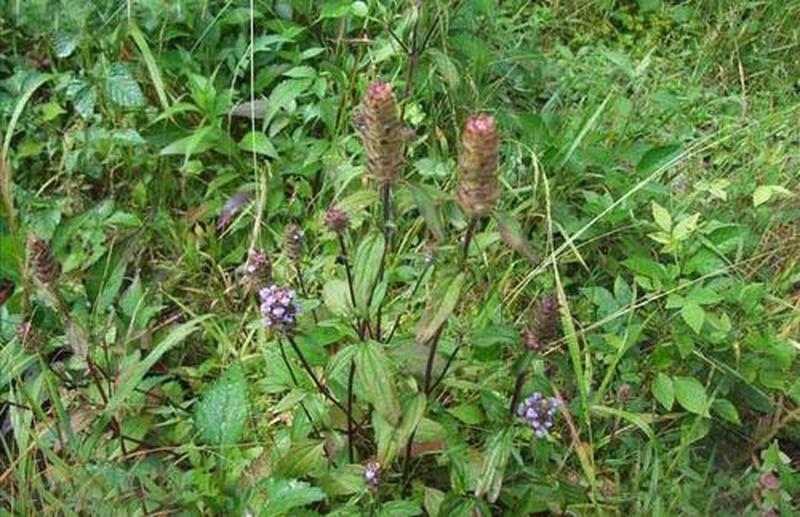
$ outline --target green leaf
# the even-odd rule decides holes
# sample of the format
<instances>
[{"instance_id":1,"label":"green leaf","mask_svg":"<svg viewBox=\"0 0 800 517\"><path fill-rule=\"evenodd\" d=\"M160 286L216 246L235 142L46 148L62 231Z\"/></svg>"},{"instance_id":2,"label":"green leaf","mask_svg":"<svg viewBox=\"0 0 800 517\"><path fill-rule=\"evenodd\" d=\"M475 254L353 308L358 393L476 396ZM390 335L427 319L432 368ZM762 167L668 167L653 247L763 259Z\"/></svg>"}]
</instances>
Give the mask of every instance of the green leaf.
<instances>
[{"instance_id":1,"label":"green leaf","mask_svg":"<svg viewBox=\"0 0 800 517\"><path fill-rule=\"evenodd\" d=\"M112 396L103 412L103 417L108 418L121 408L123 404L142 380L146 374L165 353L196 331L199 323L210 317L209 315L196 318L173 328L166 337L153 348L144 360L138 362L121 372L118 383L119 386Z\"/></svg>"},{"instance_id":2,"label":"green leaf","mask_svg":"<svg viewBox=\"0 0 800 517\"><path fill-rule=\"evenodd\" d=\"M425 221L428 228L436 241L440 241L444 240L445 234L444 225L440 214L433 199L424 187L411 183L409 187L412 197L417 208Z\"/></svg>"},{"instance_id":3,"label":"green leaf","mask_svg":"<svg viewBox=\"0 0 800 517\"><path fill-rule=\"evenodd\" d=\"M363 395L390 424L396 426L400 421L400 406L396 396L394 383L389 364L389 360L380 344L373 341L369 341L359 346L355 356L356 372L359 382L363 387L365 391Z\"/></svg>"},{"instance_id":4,"label":"green leaf","mask_svg":"<svg viewBox=\"0 0 800 517\"><path fill-rule=\"evenodd\" d=\"M447 410L452 415L462 422L468 425L478 425L484 421L484 417L480 407L474 404L469 404L463 403Z\"/></svg>"},{"instance_id":5,"label":"green leaf","mask_svg":"<svg viewBox=\"0 0 800 517\"><path fill-rule=\"evenodd\" d=\"M591 407L592 412L597 414L621 418L631 423L637 427L652 441L656 441L656 436L652 428L649 424L648 420L652 421L652 414L639 414L626 411L611 407L595 405Z\"/></svg>"},{"instance_id":6,"label":"green leaf","mask_svg":"<svg viewBox=\"0 0 800 517\"><path fill-rule=\"evenodd\" d=\"M278 158L278 154L277 151L272 143L263 132L257 131L252 131L244 135L239 144L239 148L247 152L252 152L273 158Z\"/></svg>"},{"instance_id":7,"label":"green leaf","mask_svg":"<svg viewBox=\"0 0 800 517\"><path fill-rule=\"evenodd\" d=\"M335 314L342 316L348 314L353 308L350 300L349 289L346 281L339 279L332 279L327 281L323 287L323 300L327 308Z\"/></svg>"},{"instance_id":8,"label":"green leaf","mask_svg":"<svg viewBox=\"0 0 800 517\"><path fill-rule=\"evenodd\" d=\"M681 154L682 150L679 145L668 145L652 148L645 153L636 165L637 172L641 175L648 175L666 166L672 162Z\"/></svg>"},{"instance_id":9,"label":"green leaf","mask_svg":"<svg viewBox=\"0 0 800 517\"><path fill-rule=\"evenodd\" d=\"M343 17L350 14L351 6L351 0L329 0L322 4L320 11L320 20L325 19L334 19Z\"/></svg>"},{"instance_id":10,"label":"green leaf","mask_svg":"<svg viewBox=\"0 0 800 517\"><path fill-rule=\"evenodd\" d=\"M113 102L123 107L137 107L145 104L145 98L138 84L133 78L125 65L121 63L115 63L111 65L105 85L107 93Z\"/></svg>"},{"instance_id":11,"label":"green leaf","mask_svg":"<svg viewBox=\"0 0 800 517\"><path fill-rule=\"evenodd\" d=\"M720 398L714 400L712 404L712 410L720 417L729 422L737 425L741 425L740 417L737 409L729 400Z\"/></svg>"},{"instance_id":12,"label":"green leaf","mask_svg":"<svg viewBox=\"0 0 800 517\"><path fill-rule=\"evenodd\" d=\"M531 245L517 220L509 214L504 212L500 212L496 215L499 232L503 241L510 247L528 259L534 265L539 264L540 258L533 249Z\"/></svg>"},{"instance_id":13,"label":"green leaf","mask_svg":"<svg viewBox=\"0 0 800 517\"><path fill-rule=\"evenodd\" d=\"M704 416L708 416L708 403L706 389L699 381L691 377L674 377L675 396L678 402L683 408L692 413Z\"/></svg>"},{"instance_id":14,"label":"green leaf","mask_svg":"<svg viewBox=\"0 0 800 517\"><path fill-rule=\"evenodd\" d=\"M451 315L457 305L465 278L465 273L461 273L450 277L433 292L420 320L416 327L416 338L419 343L424 344L429 342L440 328Z\"/></svg>"},{"instance_id":15,"label":"green leaf","mask_svg":"<svg viewBox=\"0 0 800 517\"><path fill-rule=\"evenodd\" d=\"M779 185L764 185L756 188L753 195L753 206L757 207L771 200L775 196L780 196L789 197L793 195L791 191Z\"/></svg>"},{"instance_id":16,"label":"green leaf","mask_svg":"<svg viewBox=\"0 0 800 517\"><path fill-rule=\"evenodd\" d=\"M351 464L342 466L325 474L317 480L317 484L323 489L328 496L341 496L354 494L363 491L365 487L364 474L364 466Z\"/></svg>"},{"instance_id":17,"label":"green leaf","mask_svg":"<svg viewBox=\"0 0 800 517\"><path fill-rule=\"evenodd\" d=\"M313 81L310 79L288 79L278 84L272 91L268 100L264 118L267 125L277 113L282 109L289 109L293 107L295 101L302 93L306 91Z\"/></svg>"},{"instance_id":18,"label":"green leaf","mask_svg":"<svg viewBox=\"0 0 800 517\"><path fill-rule=\"evenodd\" d=\"M354 291L357 307L362 313L367 314L373 290L379 276L385 245L384 237L382 234L372 233L361 243L357 251L353 267L355 276L354 281Z\"/></svg>"},{"instance_id":19,"label":"green leaf","mask_svg":"<svg viewBox=\"0 0 800 517\"><path fill-rule=\"evenodd\" d=\"M673 381L666 375L662 373L659 373L651 386L651 391L656 399L667 411L671 411L674 403L674 390Z\"/></svg>"},{"instance_id":20,"label":"green leaf","mask_svg":"<svg viewBox=\"0 0 800 517\"><path fill-rule=\"evenodd\" d=\"M301 477L306 476L322 467L325 463L324 450L324 442L320 441L300 441L302 442L293 443L289 450L281 457L275 468L275 472L285 477Z\"/></svg>"},{"instance_id":21,"label":"green leaf","mask_svg":"<svg viewBox=\"0 0 800 517\"><path fill-rule=\"evenodd\" d=\"M61 28L56 34L53 45L57 57L62 59L70 56L77 47L81 39L81 35L79 31L69 31Z\"/></svg>"},{"instance_id":22,"label":"green leaf","mask_svg":"<svg viewBox=\"0 0 800 517\"><path fill-rule=\"evenodd\" d=\"M273 476L270 476L264 484L259 488L268 494L268 499L266 505L258 510L257 514L263 517L270 517L284 515L294 508L299 508L325 499L325 494L322 490L307 483L293 479L289 480Z\"/></svg>"},{"instance_id":23,"label":"green leaf","mask_svg":"<svg viewBox=\"0 0 800 517\"><path fill-rule=\"evenodd\" d=\"M411 517L423 514L422 509L417 502L406 500L397 500L385 503L381 507L378 513L378 517Z\"/></svg>"},{"instance_id":24,"label":"green leaf","mask_svg":"<svg viewBox=\"0 0 800 517\"><path fill-rule=\"evenodd\" d=\"M701 214L697 213L683 219L676 225L672 234L674 239L679 240L685 240L689 235L695 231L700 215Z\"/></svg>"},{"instance_id":25,"label":"green leaf","mask_svg":"<svg viewBox=\"0 0 800 517\"><path fill-rule=\"evenodd\" d=\"M478 483L475 489L475 496L480 498L486 495L487 502L494 503L497 499L501 490L506 466L511 453L513 434L511 428L506 428L501 431L491 436L488 441Z\"/></svg>"},{"instance_id":26,"label":"green leaf","mask_svg":"<svg viewBox=\"0 0 800 517\"><path fill-rule=\"evenodd\" d=\"M705 320L705 310L697 303L689 301L681 307L680 313L685 322L691 327L694 332L699 334Z\"/></svg>"},{"instance_id":27,"label":"green leaf","mask_svg":"<svg viewBox=\"0 0 800 517\"><path fill-rule=\"evenodd\" d=\"M217 379L203 395L196 409L195 422L202 440L206 443L213 445L230 445L238 443L243 434L249 409L247 383L240 365L234 363L221 378Z\"/></svg>"},{"instance_id":28,"label":"green leaf","mask_svg":"<svg viewBox=\"0 0 800 517\"><path fill-rule=\"evenodd\" d=\"M658 226L666 232L670 232L672 227L672 219L668 211L663 207L654 201L652 203L652 211L653 219Z\"/></svg>"}]
</instances>

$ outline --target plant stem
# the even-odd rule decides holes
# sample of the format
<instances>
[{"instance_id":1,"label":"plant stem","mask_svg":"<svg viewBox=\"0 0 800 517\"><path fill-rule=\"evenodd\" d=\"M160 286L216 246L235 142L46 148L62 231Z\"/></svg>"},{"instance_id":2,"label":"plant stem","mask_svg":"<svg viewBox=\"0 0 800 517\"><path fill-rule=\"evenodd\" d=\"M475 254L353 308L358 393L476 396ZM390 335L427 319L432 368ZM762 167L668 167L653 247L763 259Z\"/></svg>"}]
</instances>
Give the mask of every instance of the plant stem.
<instances>
[{"instance_id":1,"label":"plant stem","mask_svg":"<svg viewBox=\"0 0 800 517\"><path fill-rule=\"evenodd\" d=\"M289 373L291 379L294 385L299 387L297 379L286 354L284 344L282 340L279 340L279 347L282 359ZM301 400L300 405L309 421L310 425L316 430L313 423L310 413L303 402Z\"/></svg>"},{"instance_id":2,"label":"plant stem","mask_svg":"<svg viewBox=\"0 0 800 517\"><path fill-rule=\"evenodd\" d=\"M447 373L451 365L463 344L463 340L460 339L457 345L453 351L448 358L442 371L431 387L431 393L439 385Z\"/></svg>"},{"instance_id":3,"label":"plant stem","mask_svg":"<svg viewBox=\"0 0 800 517\"><path fill-rule=\"evenodd\" d=\"M354 286L351 268L349 263L349 259L344 238L341 232L337 232L337 237L340 249L340 253L344 266L346 274L350 300L354 309L356 306L356 301L354 291Z\"/></svg>"},{"instance_id":4,"label":"plant stem","mask_svg":"<svg viewBox=\"0 0 800 517\"><path fill-rule=\"evenodd\" d=\"M354 361L351 357L350 367L348 376L347 399L347 414L348 450L350 464L354 462L353 423L352 406L353 408L353 389L356 366Z\"/></svg>"},{"instance_id":5,"label":"plant stem","mask_svg":"<svg viewBox=\"0 0 800 517\"><path fill-rule=\"evenodd\" d=\"M464 239L462 251L461 263L462 267L465 263L468 255L469 247L475 232L479 219L477 216L473 216L469 221L468 225Z\"/></svg>"},{"instance_id":6,"label":"plant stem","mask_svg":"<svg viewBox=\"0 0 800 517\"><path fill-rule=\"evenodd\" d=\"M411 293L410 298L413 298L421 284L422 281L429 268L431 267L431 263L427 263L419 277L417 279ZM396 317L392 328L384 342L387 343L392 339L399 324L399 321L402 315L402 311Z\"/></svg>"},{"instance_id":7,"label":"plant stem","mask_svg":"<svg viewBox=\"0 0 800 517\"><path fill-rule=\"evenodd\" d=\"M303 366L322 395L344 412L347 413L347 409L331 394L327 387L323 385L314 373L312 368L302 353L293 337L288 334L287 338L293 349L300 359Z\"/></svg>"},{"instance_id":8,"label":"plant stem","mask_svg":"<svg viewBox=\"0 0 800 517\"><path fill-rule=\"evenodd\" d=\"M437 330L430 343L430 348L427 360L424 380L423 384L424 388L424 392L427 396L430 392L430 382L439 339L444 327L443 323Z\"/></svg>"},{"instance_id":9,"label":"plant stem","mask_svg":"<svg viewBox=\"0 0 800 517\"><path fill-rule=\"evenodd\" d=\"M295 260L294 263L297 280L300 291L304 298L308 298L309 296L303 278L301 266L299 260ZM318 319L316 314L316 310L312 310L311 313L315 323L318 323Z\"/></svg>"},{"instance_id":10,"label":"plant stem","mask_svg":"<svg viewBox=\"0 0 800 517\"><path fill-rule=\"evenodd\" d=\"M517 376L515 386L510 405L509 410L512 417L513 417L515 409L518 403L519 398L526 379L526 375L524 372L520 372Z\"/></svg>"},{"instance_id":11,"label":"plant stem","mask_svg":"<svg viewBox=\"0 0 800 517\"><path fill-rule=\"evenodd\" d=\"M386 261L390 251L391 245L391 183L387 181L381 185L382 197L383 219L384 250L381 259L380 271L378 284L383 280L386 268ZM381 341L382 313L384 298L379 305L376 316L375 334L374 337L377 341ZM370 299L374 293L374 289L377 287L377 283L373 288Z\"/></svg>"}]
</instances>

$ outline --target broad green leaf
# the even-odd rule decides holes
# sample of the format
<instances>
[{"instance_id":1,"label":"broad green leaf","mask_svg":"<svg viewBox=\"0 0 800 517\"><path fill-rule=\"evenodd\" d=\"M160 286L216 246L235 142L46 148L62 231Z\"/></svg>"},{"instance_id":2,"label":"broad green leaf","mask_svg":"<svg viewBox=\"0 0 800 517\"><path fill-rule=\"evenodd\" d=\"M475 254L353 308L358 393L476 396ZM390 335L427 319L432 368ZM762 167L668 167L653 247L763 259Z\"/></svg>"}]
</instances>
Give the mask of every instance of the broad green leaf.
<instances>
[{"instance_id":1,"label":"broad green leaf","mask_svg":"<svg viewBox=\"0 0 800 517\"><path fill-rule=\"evenodd\" d=\"M351 303L347 281L339 279L329 279L323 287L323 299L326 306L333 313L339 315L346 315L353 309Z\"/></svg>"},{"instance_id":2,"label":"broad green leaf","mask_svg":"<svg viewBox=\"0 0 800 517\"><path fill-rule=\"evenodd\" d=\"M257 131L252 131L243 136L239 144L239 148L247 152L252 152L273 158L278 158L278 154L277 151L272 143L263 132Z\"/></svg>"},{"instance_id":3,"label":"broad green leaf","mask_svg":"<svg viewBox=\"0 0 800 517\"><path fill-rule=\"evenodd\" d=\"M662 373L659 373L653 382L651 388L652 393L656 399L667 411L671 411L674 403L674 392L673 381L669 377Z\"/></svg>"},{"instance_id":4,"label":"broad green leaf","mask_svg":"<svg viewBox=\"0 0 800 517\"><path fill-rule=\"evenodd\" d=\"M293 443L289 450L281 457L275 468L275 472L284 477L304 477L317 470L325 464L324 442L320 441L302 441L297 443Z\"/></svg>"},{"instance_id":5,"label":"broad green leaf","mask_svg":"<svg viewBox=\"0 0 800 517\"><path fill-rule=\"evenodd\" d=\"M686 302L681 308L680 313L685 322L691 327L694 332L699 334L705 320L705 311L700 305L694 302Z\"/></svg>"},{"instance_id":6,"label":"broad green leaf","mask_svg":"<svg viewBox=\"0 0 800 517\"><path fill-rule=\"evenodd\" d=\"M454 311L458 302L465 277L465 273L461 273L450 277L442 284L434 290L421 318L416 327L416 338L419 343L424 344L429 342Z\"/></svg>"},{"instance_id":7,"label":"broad green leaf","mask_svg":"<svg viewBox=\"0 0 800 517\"><path fill-rule=\"evenodd\" d=\"M446 410L452 415L462 422L468 425L478 425L484 421L484 417L479 405L463 403ZM528 356L531 354L526 354L524 355Z\"/></svg>"},{"instance_id":8,"label":"broad green leaf","mask_svg":"<svg viewBox=\"0 0 800 517\"><path fill-rule=\"evenodd\" d=\"M648 420L652 420L652 415L648 414L639 414L626 411L611 407L603 406L592 406L591 409L594 413L608 416L608 415L620 418L629 422L639 428L651 441L655 441L656 436L652 428L649 424Z\"/></svg>"},{"instance_id":9,"label":"broad green leaf","mask_svg":"<svg viewBox=\"0 0 800 517\"><path fill-rule=\"evenodd\" d=\"M373 291L377 282L380 272L385 245L384 237L382 234L372 233L359 245L353 265L354 277L354 289L357 307L362 313L367 314Z\"/></svg>"},{"instance_id":10,"label":"broad green leaf","mask_svg":"<svg viewBox=\"0 0 800 517\"><path fill-rule=\"evenodd\" d=\"M131 23L129 26L130 35L134 41L143 57L144 61L163 110L169 110L169 101L166 93L166 89L156 60L144 35L135 23Z\"/></svg>"},{"instance_id":11,"label":"broad green leaf","mask_svg":"<svg viewBox=\"0 0 800 517\"><path fill-rule=\"evenodd\" d=\"M272 517L286 515L290 510L303 507L325 499L325 493L317 487L312 487L309 483L292 479L288 480L271 475L263 486L259 488L268 494L268 499L264 507L256 509L256 513L262 517Z\"/></svg>"},{"instance_id":12,"label":"broad green leaf","mask_svg":"<svg viewBox=\"0 0 800 517\"><path fill-rule=\"evenodd\" d=\"M676 145L668 145L652 148L645 153L636 165L636 169L639 174L643 176L648 175L666 166L671 163L681 154L682 150L680 146Z\"/></svg>"},{"instance_id":13,"label":"broad green leaf","mask_svg":"<svg viewBox=\"0 0 800 517\"><path fill-rule=\"evenodd\" d=\"M121 63L115 63L110 66L105 85L106 92L113 102L123 107L137 107L145 104L145 98L138 84L132 76L125 65Z\"/></svg>"},{"instance_id":14,"label":"broad green leaf","mask_svg":"<svg viewBox=\"0 0 800 517\"><path fill-rule=\"evenodd\" d=\"M288 79L278 84L272 91L268 100L265 115L265 123L268 124L277 113L282 109L288 109L293 106L296 99L304 92L305 92L312 83L312 79Z\"/></svg>"},{"instance_id":15,"label":"broad green leaf","mask_svg":"<svg viewBox=\"0 0 800 517\"><path fill-rule=\"evenodd\" d=\"M779 185L764 185L756 188L753 195L753 206L757 207L769 201L776 196L780 196L789 197L793 195L791 191Z\"/></svg>"},{"instance_id":16,"label":"broad green leaf","mask_svg":"<svg viewBox=\"0 0 800 517\"><path fill-rule=\"evenodd\" d=\"M424 187L411 183L409 187L412 197L417 208L425 221L428 228L435 240L440 241L444 240L445 234L444 225L440 214L432 197L428 193Z\"/></svg>"},{"instance_id":17,"label":"broad green leaf","mask_svg":"<svg viewBox=\"0 0 800 517\"><path fill-rule=\"evenodd\" d=\"M383 504L378 513L378 517L411 517L423 514L422 509L417 502L409 500L395 500Z\"/></svg>"},{"instance_id":18,"label":"broad green leaf","mask_svg":"<svg viewBox=\"0 0 800 517\"><path fill-rule=\"evenodd\" d=\"M354 494L360 492L365 489L364 470L364 466L351 464L342 466L325 474L317 480L317 484L323 489L328 496L340 496Z\"/></svg>"},{"instance_id":19,"label":"broad green leaf","mask_svg":"<svg viewBox=\"0 0 800 517\"><path fill-rule=\"evenodd\" d=\"M479 481L475 490L475 496L479 498L485 496L490 503L494 503L497 499L501 490L506 466L511 453L513 437L512 429L508 427L494 434L489 438L484 455Z\"/></svg>"},{"instance_id":20,"label":"broad green leaf","mask_svg":"<svg viewBox=\"0 0 800 517\"><path fill-rule=\"evenodd\" d=\"M230 445L238 443L243 434L249 410L249 405L247 383L240 365L235 364L228 368L224 375L215 381L203 395L197 406L195 416L195 423L203 441L211 445Z\"/></svg>"},{"instance_id":21,"label":"broad green leaf","mask_svg":"<svg viewBox=\"0 0 800 517\"><path fill-rule=\"evenodd\" d=\"M666 232L670 232L672 227L672 219L668 211L663 207L654 201L652 203L652 213L654 222L663 230Z\"/></svg>"},{"instance_id":22,"label":"broad green leaf","mask_svg":"<svg viewBox=\"0 0 800 517\"><path fill-rule=\"evenodd\" d=\"M696 229L700 214L696 213L683 219L675 225L675 227L672 233L674 239L679 240L677 241L684 240Z\"/></svg>"},{"instance_id":23,"label":"broad green leaf","mask_svg":"<svg viewBox=\"0 0 800 517\"><path fill-rule=\"evenodd\" d=\"M351 13L351 0L328 0L321 5L320 12L320 20L325 19L334 19L344 17Z\"/></svg>"},{"instance_id":24,"label":"broad green leaf","mask_svg":"<svg viewBox=\"0 0 800 517\"><path fill-rule=\"evenodd\" d=\"M525 257L535 265L540 262L540 258L533 249L525 234L517 220L509 214L504 212L498 212L497 217L498 228L502 239L507 245Z\"/></svg>"},{"instance_id":25,"label":"broad green leaf","mask_svg":"<svg viewBox=\"0 0 800 517\"><path fill-rule=\"evenodd\" d=\"M178 155L189 156L197 153L201 153L213 148L216 143L216 129L210 126L206 126L195 130L191 135L177 140L169 144L160 151L160 155Z\"/></svg>"},{"instance_id":26,"label":"broad green leaf","mask_svg":"<svg viewBox=\"0 0 800 517\"><path fill-rule=\"evenodd\" d=\"M69 57L77 47L81 39L81 33L78 31L74 31L66 30L62 28L56 33L53 44L56 56L61 59Z\"/></svg>"},{"instance_id":27,"label":"broad green leaf","mask_svg":"<svg viewBox=\"0 0 800 517\"><path fill-rule=\"evenodd\" d=\"M734 405L729 400L720 398L721 399L715 399L712 404L712 411L728 422L741 426L741 422L738 411Z\"/></svg>"},{"instance_id":28,"label":"broad green leaf","mask_svg":"<svg viewBox=\"0 0 800 517\"><path fill-rule=\"evenodd\" d=\"M705 387L693 377L674 377L675 398L681 406L689 412L704 416L708 416L708 401Z\"/></svg>"},{"instance_id":29,"label":"broad green leaf","mask_svg":"<svg viewBox=\"0 0 800 517\"><path fill-rule=\"evenodd\" d=\"M197 330L199 323L210 317L209 315L196 318L173 328L150 352L145 359L122 371L118 380L118 386L103 412L103 417L108 418L120 409L129 396L139 384L147 373L164 354Z\"/></svg>"},{"instance_id":30,"label":"broad green leaf","mask_svg":"<svg viewBox=\"0 0 800 517\"><path fill-rule=\"evenodd\" d=\"M401 423L397 430L398 441L401 446L405 446L413 433L420 423L425 413L426 405L426 398L424 394L420 392L415 395L408 402L404 410Z\"/></svg>"},{"instance_id":31,"label":"broad green leaf","mask_svg":"<svg viewBox=\"0 0 800 517\"><path fill-rule=\"evenodd\" d=\"M395 426L399 424L401 410L397 398L389 361L381 345L373 341L368 341L359 345L355 356L356 374L365 391L364 396L389 423Z\"/></svg>"}]
</instances>

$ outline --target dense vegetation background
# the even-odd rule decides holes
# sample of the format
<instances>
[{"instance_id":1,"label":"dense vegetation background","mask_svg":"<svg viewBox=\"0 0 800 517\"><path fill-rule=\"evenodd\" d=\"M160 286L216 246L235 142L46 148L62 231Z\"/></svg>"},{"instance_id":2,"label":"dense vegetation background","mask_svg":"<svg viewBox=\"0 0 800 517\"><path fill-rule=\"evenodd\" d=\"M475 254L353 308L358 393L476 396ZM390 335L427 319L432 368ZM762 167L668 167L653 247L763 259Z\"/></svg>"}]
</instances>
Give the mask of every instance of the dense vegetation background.
<instances>
[{"instance_id":1,"label":"dense vegetation background","mask_svg":"<svg viewBox=\"0 0 800 517\"><path fill-rule=\"evenodd\" d=\"M0 232L0 514L519 515L541 513L668 515L729 514L790 515L798 511L800 446L800 195L800 2L760 0L433 1L263 0L7 0L0 3L0 186L3 210ZM500 140L500 197L491 214L473 218L456 202L462 129L472 113L493 114ZM361 99L376 80L391 83L402 119L405 165L388 193L367 173ZM263 327L257 295L269 277L293 288L302 311L289 329ZM543 434L509 411L536 392L561 403Z\"/></svg>"}]
</instances>

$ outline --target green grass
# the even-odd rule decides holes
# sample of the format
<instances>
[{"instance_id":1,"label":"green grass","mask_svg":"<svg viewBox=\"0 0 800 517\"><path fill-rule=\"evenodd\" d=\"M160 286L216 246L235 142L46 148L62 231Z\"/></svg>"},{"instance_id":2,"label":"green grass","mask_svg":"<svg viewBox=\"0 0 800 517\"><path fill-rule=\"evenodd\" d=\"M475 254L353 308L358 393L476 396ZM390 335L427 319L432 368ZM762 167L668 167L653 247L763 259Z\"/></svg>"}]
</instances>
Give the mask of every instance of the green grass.
<instances>
[{"instance_id":1,"label":"green grass","mask_svg":"<svg viewBox=\"0 0 800 517\"><path fill-rule=\"evenodd\" d=\"M69 514L470 515L551 513L665 515L797 513L800 494L800 386L796 357L800 344L800 27L800 1L502 1L139 1L34 0L0 5L0 181L3 211L0 233L0 514ZM408 134L401 179L391 188L389 219L375 180L367 176L358 108L368 84L378 79L392 83ZM500 130L500 200L470 233L470 218L455 201L463 125L474 112L492 113ZM262 327L256 292L267 280L249 284L242 268L250 248L268 252L274 282L296 288L304 311L290 336ZM516 388L521 398L537 391L564 400L552 430L539 440L525 422L508 414ZM531 352L522 343L541 331L539 302L550 295L559 300L557 335ZM51 286L24 242L33 234L48 243L60 274ZM341 241L325 224L325 211L335 205L350 217ZM287 253L284 233L292 222L303 230L301 257ZM366 465L380 461L380 484L371 488L364 479ZM227 203L239 192L251 193L221 226Z\"/></svg>"}]
</instances>

